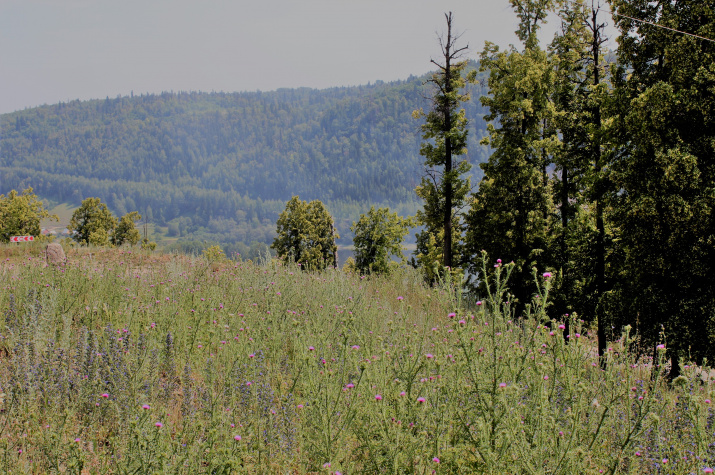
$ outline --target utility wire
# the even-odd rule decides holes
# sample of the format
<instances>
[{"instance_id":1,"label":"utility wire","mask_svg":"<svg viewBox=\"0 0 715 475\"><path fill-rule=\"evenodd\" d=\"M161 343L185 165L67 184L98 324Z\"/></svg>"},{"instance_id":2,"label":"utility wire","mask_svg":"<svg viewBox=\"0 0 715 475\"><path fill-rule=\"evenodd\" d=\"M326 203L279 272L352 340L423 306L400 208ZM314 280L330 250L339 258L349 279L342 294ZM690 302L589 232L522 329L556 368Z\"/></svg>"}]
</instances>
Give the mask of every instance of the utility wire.
<instances>
[{"instance_id":1,"label":"utility wire","mask_svg":"<svg viewBox=\"0 0 715 475\"><path fill-rule=\"evenodd\" d=\"M713 39L686 32L682 31L662 25L654 23L644 20L637 19L626 15L609 11L613 15L622 17L627 18L634 21L643 23L668 30L686 35L707 41L715 42L715 40Z\"/></svg>"}]
</instances>

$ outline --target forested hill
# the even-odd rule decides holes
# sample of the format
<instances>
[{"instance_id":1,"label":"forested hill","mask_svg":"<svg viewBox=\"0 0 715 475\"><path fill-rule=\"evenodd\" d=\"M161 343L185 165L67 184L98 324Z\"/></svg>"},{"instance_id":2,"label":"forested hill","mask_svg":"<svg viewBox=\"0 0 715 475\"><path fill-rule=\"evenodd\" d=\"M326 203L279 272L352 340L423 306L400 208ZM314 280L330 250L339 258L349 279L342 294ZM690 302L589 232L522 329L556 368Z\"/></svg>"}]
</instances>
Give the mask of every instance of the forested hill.
<instances>
[{"instance_id":1,"label":"forested hill","mask_svg":"<svg viewBox=\"0 0 715 475\"><path fill-rule=\"evenodd\" d=\"M405 81L321 90L305 89L283 89L271 92L219 93L181 92L62 103L0 115L0 193L32 186L38 194L53 200L78 204L84 197L100 197L117 215L136 210L167 229L170 235L223 242L272 241L277 216L292 195L324 201L336 219L339 232L346 238L351 223L372 204L388 205L402 214L414 213L417 203L414 189L422 173L420 121L411 118L413 110L429 106L430 90L423 77L412 77ZM473 85L472 101L464 106L470 121L469 160L474 164L486 160L488 151L477 143L485 133L484 110L478 101L483 88Z\"/></svg>"}]
</instances>

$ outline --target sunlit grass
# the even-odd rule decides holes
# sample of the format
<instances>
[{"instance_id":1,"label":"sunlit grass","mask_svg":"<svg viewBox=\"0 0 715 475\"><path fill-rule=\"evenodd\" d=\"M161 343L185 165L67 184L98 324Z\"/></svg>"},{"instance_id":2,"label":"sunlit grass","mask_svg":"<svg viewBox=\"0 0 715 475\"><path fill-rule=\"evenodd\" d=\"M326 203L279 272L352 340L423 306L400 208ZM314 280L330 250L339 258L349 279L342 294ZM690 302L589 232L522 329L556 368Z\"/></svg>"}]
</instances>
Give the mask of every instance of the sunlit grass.
<instances>
[{"instance_id":1,"label":"sunlit grass","mask_svg":"<svg viewBox=\"0 0 715 475\"><path fill-rule=\"evenodd\" d=\"M571 322L572 333L567 340L558 326L564 322L537 304L524 319L513 316L506 301L506 278L510 268L496 267L489 294L469 309L448 286L425 288L418 273L407 270L387 278L366 278L333 270L314 275L274 260L266 265L114 250L69 250L67 267L47 267L39 250L26 253L3 249L0 337L0 472L18 473L476 473L700 473L713 465L712 386L700 384L695 368L685 368L684 377L670 384L660 376L658 362L633 359L631 334L609 345L609 364L604 372L593 357L593 342L580 321ZM548 301L549 278L538 277L539 303Z\"/></svg>"}]
</instances>

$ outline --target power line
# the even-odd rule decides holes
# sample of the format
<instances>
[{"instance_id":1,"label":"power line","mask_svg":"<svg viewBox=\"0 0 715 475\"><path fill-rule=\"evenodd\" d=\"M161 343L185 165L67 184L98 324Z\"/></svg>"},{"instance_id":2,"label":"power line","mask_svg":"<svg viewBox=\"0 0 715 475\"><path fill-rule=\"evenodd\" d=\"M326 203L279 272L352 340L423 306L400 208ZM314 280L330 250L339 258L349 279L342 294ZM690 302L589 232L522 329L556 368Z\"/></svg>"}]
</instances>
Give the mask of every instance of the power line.
<instances>
[{"instance_id":1,"label":"power line","mask_svg":"<svg viewBox=\"0 0 715 475\"><path fill-rule=\"evenodd\" d=\"M713 39L686 32L672 28L662 25L654 23L644 20L637 19L626 15L609 11L612 15L624 17L634 21L643 23L651 25L660 28L666 29L675 32L690 36L696 38L701 39L706 41L715 42L715 40Z\"/></svg>"}]
</instances>

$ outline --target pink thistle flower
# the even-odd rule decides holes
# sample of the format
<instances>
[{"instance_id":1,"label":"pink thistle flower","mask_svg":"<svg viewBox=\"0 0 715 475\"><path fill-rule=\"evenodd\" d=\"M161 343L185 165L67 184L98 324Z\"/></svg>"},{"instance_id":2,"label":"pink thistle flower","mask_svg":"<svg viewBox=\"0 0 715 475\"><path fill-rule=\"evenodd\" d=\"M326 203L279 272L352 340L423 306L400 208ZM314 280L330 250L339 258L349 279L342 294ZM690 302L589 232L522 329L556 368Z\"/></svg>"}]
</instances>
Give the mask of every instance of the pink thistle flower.
<instances>
[{"instance_id":1,"label":"pink thistle flower","mask_svg":"<svg viewBox=\"0 0 715 475\"><path fill-rule=\"evenodd\" d=\"M404 298L402 296L398 296L397 299L398 301L402 301Z\"/></svg>"},{"instance_id":2,"label":"pink thistle flower","mask_svg":"<svg viewBox=\"0 0 715 475\"><path fill-rule=\"evenodd\" d=\"M456 313L449 313L448 315L448 319L449 317L450 319L455 317L456 315Z\"/></svg>"},{"instance_id":3,"label":"pink thistle flower","mask_svg":"<svg viewBox=\"0 0 715 475\"><path fill-rule=\"evenodd\" d=\"M424 397L419 397L418 399L417 397L417 402L420 403L424 403L426 401Z\"/></svg>"},{"instance_id":4,"label":"pink thistle flower","mask_svg":"<svg viewBox=\"0 0 715 475\"><path fill-rule=\"evenodd\" d=\"M75 437L74 442L79 443L81 442L81 439L80 438L76 438Z\"/></svg>"},{"instance_id":5,"label":"pink thistle flower","mask_svg":"<svg viewBox=\"0 0 715 475\"><path fill-rule=\"evenodd\" d=\"M433 462L438 464L439 462L440 464L440 459L438 457L434 457L432 460Z\"/></svg>"},{"instance_id":6,"label":"pink thistle flower","mask_svg":"<svg viewBox=\"0 0 715 475\"><path fill-rule=\"evenodd\" d=\"M144 404L143 406L142 404L142 409L144 410L148 410L150 409L150 405Z\"/></svg>"},{"instance_id":7,"label":"pink thistle flower","mask_svg":"<svg viewBox=\"0 0 715 475\"><path fill-rule=\"evenodd\" d=\"M108 393L104 393L100 396L103 398L109 398L109 394Z\"/></svg>"},{"instance_id":8,"label":"pink thistle flower","mask_svg":"<svg viewBox=\"0 0 715 475\"><path fill-rule=\"evenodd\" d=\"M508 385L504 382L503 382L499 384L500 389L501 388L504 388Z\"/></svg>"},{"instance_id":9,"label":"pink thistle flower","mask_svg":"<svg viewBox=\"0 0 715 475\"><path fill-rule=\"evenodd\" d=\"M154 425L156 426L154 427L161 428L163 427L163 424L160 422L156 422Z\"/></svg>"},{"instance_id":10,"label":"pink thistle flower","mask_svg":"<svg viewBox=\"0 0 715 475\"><path fill-rule=\"evenodd\" d=\"M545 278L549 278L553 275L551 273L547 272L543 274L543 277Z\"/></svg>"},{"instance_id":11,"label":"pink thistle flower","mask_svg":"<svg viewBox=\"0 0 715 475\"><path fill-rule=\"evenodd\" d=\"M375 395L375 400L379 401L382 400L382 396L380 394L376 394L378 395Z\"/></svg>"},{"instance_id":12,"label":"pink thistle flower","mask_svg":"<svg viewBox=\"0 0 715 475\"><path fill-rule=\"evenodd\" d=\"M709 399L705 399L705 404L710 404L711 402L711 400Z\"/></svg>"},{"instance_id":13,"label":"pink thistle flower","mask_svg":"<svg viewBox=\"0 0 715 475\"><path fill-rule=\"evenodd\" d=\"M563 330L565 329L565 325L561 324L558 327L558 329Z\"/></svg>"},{"instance_id":14,"label":"pink thistle flower","mask_svg":"<svg viewBox=\"0 0 715 475\"><path fill-rule=\"evenodd\" d=\"M314 351L316 349L312 346L309 346L308 350L310 351Z\"/></svg>"},{"instance_id":15,"label":"pink thistle flower","mask_svg":"<svg viewBox=\"0 0 715 475\"><path fill-rule=\"evenodd\" d=\"M402 391L400 394L401 398L402 397L406 396L406 392Z\"/></svg>"},{"instance_id":16,"label":"pink thistle flower","mask_svg":"<svg viewBox=\"0 0 715 475\"><path fill-rule=\"evenodd\" d=\"M242 439L240 435L235 435L234 438L234 440L238 441L242 441L240 440Z\"/></svg>"}]
</instances>

